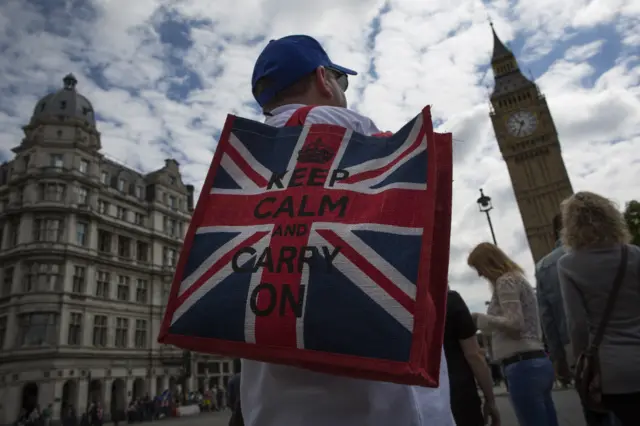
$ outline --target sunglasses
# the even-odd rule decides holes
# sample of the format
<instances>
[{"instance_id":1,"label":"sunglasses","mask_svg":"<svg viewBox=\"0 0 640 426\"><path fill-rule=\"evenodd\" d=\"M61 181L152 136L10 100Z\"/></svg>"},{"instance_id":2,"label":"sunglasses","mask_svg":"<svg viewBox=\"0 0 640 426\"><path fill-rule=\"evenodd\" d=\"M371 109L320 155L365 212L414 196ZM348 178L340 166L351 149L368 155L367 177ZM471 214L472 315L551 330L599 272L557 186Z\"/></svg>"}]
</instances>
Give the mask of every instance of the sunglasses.
<instances>
[{"instance_id":1,"label":"sunglasses","mask_svg":"<svg viewBox=\"0 0 640 426\"><path fill-rule=\"evenodd\" d=\"M338 85L343 92L346 92L349 83L347 74L332 68L327 68L328 72L329 71L333 74Z\"/></svg>"}]
</instances>

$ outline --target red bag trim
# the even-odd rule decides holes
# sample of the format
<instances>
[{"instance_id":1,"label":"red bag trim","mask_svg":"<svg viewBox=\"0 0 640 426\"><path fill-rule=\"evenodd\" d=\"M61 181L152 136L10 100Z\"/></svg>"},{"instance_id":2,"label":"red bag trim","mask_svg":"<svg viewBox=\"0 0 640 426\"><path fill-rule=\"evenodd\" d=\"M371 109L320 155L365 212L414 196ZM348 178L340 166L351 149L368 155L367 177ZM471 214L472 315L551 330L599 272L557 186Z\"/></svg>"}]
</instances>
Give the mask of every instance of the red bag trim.
<instances>
[{"instance_id":1,"label":"red bag trim","mask_svg":"<svg viewBox=\"0 0 640 426\"><path fill-rule=\"evenodd\" d=\"M297 366L320 372L364 379L434 387L439 386L439 375L444 327L444 313L440 313L441 321L435 322L437 315L435 311L436 305L445 310L447 288L445 279L448 272L449 250L441 250L449 245L452 183L451 152L451 134L436 134L433 130L430 108L426 106L422 112L428 143L427 150L429 157L434 159L427 171L429 184L426 191L430 194L424 208L429 212L431 227L424 230L422 251L429 254L425 256L428 261L420 264L419 277L429 277L428 281L440 283L442 288L429 288L422 286L417 290L416 301L425 300L425 309L415 314L411 353L408 362L402 362L365 358L358 356L313 351L305 349L263 346L259 349L253 344L216 339L177 335L169 332L172 317L175 312L179 287L173 282L169 301L157 341L164 344L173 344L185 349L251 359L273 363ZM192 218L192 223L199 223L206 210L201 200L207 197L224 151L217 148ZM298 109L288 121L287 126L303 125L308 114L315 106L306 106ZM235 117L229 114L220 138L220 144L227 144ZM190 225L183 247L190 247L195 236L195 227ZM187 260L186 256L180 256L176 271L182 271ZM432 252L432 245L436 247L439 241L440 249ZM439 194L433 194L437 187Z\"/></svg>"}]
</instances>

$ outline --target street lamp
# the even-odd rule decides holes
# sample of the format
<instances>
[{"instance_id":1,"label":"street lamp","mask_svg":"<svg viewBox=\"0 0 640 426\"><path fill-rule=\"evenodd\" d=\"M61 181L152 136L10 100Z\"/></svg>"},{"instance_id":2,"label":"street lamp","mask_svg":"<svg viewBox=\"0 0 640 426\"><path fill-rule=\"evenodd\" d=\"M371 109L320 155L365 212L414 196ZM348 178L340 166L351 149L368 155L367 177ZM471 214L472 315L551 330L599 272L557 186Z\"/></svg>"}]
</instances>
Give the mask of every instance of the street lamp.
<instances>
[{"instance_id":1,"label":"street lamp","mask_svg":"<svg viewBox=\"0 0 640 426\"><path fill-rule=\"evenodd\" d=\"M490 212L493 208L492 201L491 203L491 198L487 196L483 193L483 189L480 189L480 197L476 200L479 207L479 211L486 214L487 219L490 229L494 245L498 246L497 243L492 223L490 216Z\"/></svg>"}]
</instances>

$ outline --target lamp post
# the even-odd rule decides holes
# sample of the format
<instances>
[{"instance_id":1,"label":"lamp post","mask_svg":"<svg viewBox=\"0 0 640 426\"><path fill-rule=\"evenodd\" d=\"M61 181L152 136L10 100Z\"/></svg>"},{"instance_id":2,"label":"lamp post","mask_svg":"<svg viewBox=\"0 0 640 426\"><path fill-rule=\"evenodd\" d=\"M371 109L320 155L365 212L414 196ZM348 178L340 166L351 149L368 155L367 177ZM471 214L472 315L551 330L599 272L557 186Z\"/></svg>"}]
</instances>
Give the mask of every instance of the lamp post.
<instances>
[{"instance_id":1,"label":"lamp post","mask_svg":"<svg viewBox=\"0 0 640 426\"><path fill-rule=\"evenodd\" d=\"M490 212L493 208L492 201L491 203L491 198L487 196L483 193L483 189L480 189L480 197L476 200L479 207L479 211L486 214L487 219L491 233L494 245L498 246L497 243L492 223L490 216Z\"/></svg>"}]
</instances>

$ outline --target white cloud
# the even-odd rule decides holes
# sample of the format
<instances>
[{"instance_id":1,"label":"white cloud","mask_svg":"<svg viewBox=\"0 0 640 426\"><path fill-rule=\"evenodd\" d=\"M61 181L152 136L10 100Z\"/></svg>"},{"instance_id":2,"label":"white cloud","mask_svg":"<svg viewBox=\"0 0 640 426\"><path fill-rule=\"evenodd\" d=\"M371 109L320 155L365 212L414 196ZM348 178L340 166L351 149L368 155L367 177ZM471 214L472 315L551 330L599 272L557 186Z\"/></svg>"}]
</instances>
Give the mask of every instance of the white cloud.
<instances>
[{"instance_id":1,"label":"white cloud","mask_svg":"<svg viewBox=\"0 0 640 426\"><path fill-rule=\"evenodd\" d=\"M604 40L598 40L584 45L578 46L573 46L568 49L565 53L565 59L572 61L578 62L587 60L591 58L595 55L600 52L604 43Z\"/></svg>"},{"instance_id":2,"label":"white cloud","mask_svg":"<svg viewBox=\"0 0 640 426\"><path fill-rule=\"evenodd\" d=\"M21 128L28 120L37 99L57 87L67 71L77 74L80 91L89 98L103 121L99 123L105 153L133 166L140 165L147 171L161 166L168 155L176 155L188 182L201 185L215 147L215 137L229 112L260 120L248 88L253 62L266 40L292 33L307 33L320 38L336 62L363 71L351 84L350 102L385 129L395 130L427 104L432 104L435 117L442 122L440 131L453 131L455 168L451 271L451 285L460 291L473 309L482 310L488 287L466 266L466 254L475 243L490 239L486 218L477 211L478 188L483 187L494 202L493 218L499 244L531 273L532 263L508 176L490 127L487 84L493 80L487 69L493 41L487 19L489 15L502 39L521 49L519 59L528 67L543 70L537 80L552 110L574 189L590 189L609 195L621 203L640 194L640 55L637 50L640 19L640 3L633 0L495 1L486 7L478 0L433 1L409 0L369 0L310 2L291 0L184 0L88 1L85 9L69 8L50 11L34 6L35 1L5 0L0 6L0 92L0 148L5 156L21 140ZM164 44L158 28L169 17L179 23L198 22L188 30L192 46L181 49ZM201 85L179 101L171 95L173 85L186 82L185 71L196 75ZM609 40L623 45L614 63L598 62L599 53ZM379 31L373 41L369 40L374 18L379 17ZM372 62L378 78L366 73ZM171 56L183 60L181 67L170 61ZM618 40L605 39L615 33ZM62 35L50 34L51 27Z\"/></svg>"}]
</instances>

